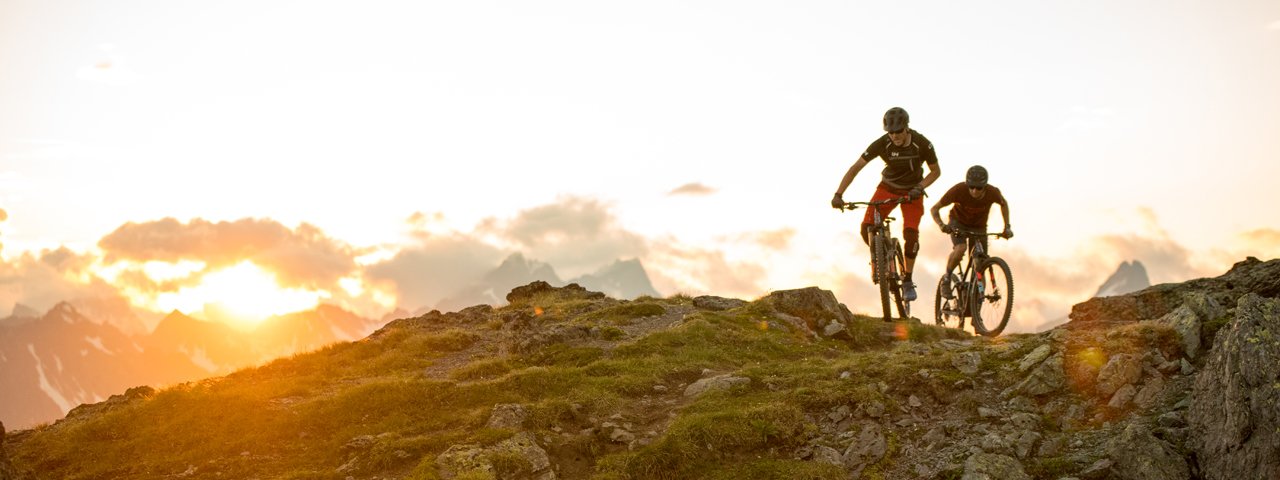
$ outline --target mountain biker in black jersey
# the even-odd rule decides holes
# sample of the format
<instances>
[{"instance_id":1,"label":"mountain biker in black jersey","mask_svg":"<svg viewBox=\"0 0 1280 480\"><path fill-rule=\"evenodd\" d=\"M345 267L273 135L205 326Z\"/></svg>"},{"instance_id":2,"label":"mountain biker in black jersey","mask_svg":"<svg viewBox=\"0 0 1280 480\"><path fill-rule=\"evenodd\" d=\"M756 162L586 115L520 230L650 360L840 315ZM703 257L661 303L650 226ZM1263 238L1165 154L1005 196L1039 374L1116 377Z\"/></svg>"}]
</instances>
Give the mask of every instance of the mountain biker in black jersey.
<instances>
[{"instance_id":1,"label":"mountain biker in black jersey","mask_svg":"<svg viewBox=\"0 0 1280 480\"><path fill-rule=\"evenodd\" d=\"M953 249L948 258L947 268L943 278L943 293L950 298L952 272L959 264L968 248L968 242L976 240L956 233L957 228L974 233L986 233L988 218L992 204L1000 204L1005 227L1001 236L1007 239L1013 236L1009 219L1009 207L999 188L988 184L988 172L983 166L976 165L967 170L965 181L952 186L930 210L933 219L943 233L951 234ZM943 224L940 215L940 210L949 205L954 205L949 212L949 223ZM990 252L986 237L982 236L980 240L984 251Z\"/></svg>"},{"instance_id":2,"label":"mountain biker in black jersey","mask_svg":"<svg viewBox=\"0 0 1280 480\"><path fill-rule=\"evenodd\" d=\"M932 143L920 133L908 127L909 116L905 110L899 107L893 107L884 114L883 123L886 134L873 142L844 175L831 201L832 208L841 208L844 203L842 195L859 172L872 160L878 157L884 160L885 166L881 173L881 181L871 199L877 201L906 196L909 201L902 203L905 266L903 288L906 299L911 302L918 297L912 278L912 271L919 248L919 223L924 211L923 202L924 190L940 177L940 170ZM861 225L861 237L871 247L868 232L873 221L873 212L869 207ZM878 207L881 216L888 216L897 204L889 204ZM930 171L928 175L924 176L922 166L927 164Z\"/></svg>"}]
</instances>

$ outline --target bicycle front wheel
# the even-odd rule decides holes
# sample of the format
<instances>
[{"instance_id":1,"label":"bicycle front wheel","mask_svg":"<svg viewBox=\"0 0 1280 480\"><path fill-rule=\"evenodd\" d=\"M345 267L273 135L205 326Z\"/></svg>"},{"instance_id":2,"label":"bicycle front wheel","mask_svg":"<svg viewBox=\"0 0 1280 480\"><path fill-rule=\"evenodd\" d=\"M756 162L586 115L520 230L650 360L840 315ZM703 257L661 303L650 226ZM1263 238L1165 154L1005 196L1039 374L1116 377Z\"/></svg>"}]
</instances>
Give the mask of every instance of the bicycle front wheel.
<instances>
[{"instance_id":1,"label":"bicycle front wheel","mask_svg":"<svg viewBox=\"0 0 1280 480\"><path fill-rule=\"evenodd\" d=\"M890 257L888 253L888 247L882 235L877 235L873 237L873 262L876 264L874 270L879 288L884 321L888 322L892 320L892 314L889 300L891 287L890 282L889 267Z\"/></svg>"},{"instance_id":2,"label":"bicycle front wheel","mask_svg":"<svg viewBox=\"0 0 1280 480\"><path fill-rule=\"evenodd\" d=\"M975 332L985 336L993 337L999 335L1007 325L1010 318L1014 296L1014 284L1009 266L1003 259L992 257L984 261L979 268L971 305Z\"/></svg>"},{"instance_id":3,"label":"bicycle front wheel","mask_svg":"<svg viewBox=\"0 0 1280 480\"><path fill-rule=\"evenodd\" d=\"M951 290L944 290L944 279L940 277L935 295L935 321L938 326L954 328L963 330L964 326L964 311L961 306L961 297L957 294L960 290L961 283L957 280L953 280ZM949 292L951 298L946 298Z\"/></svg>"},{"instance_id":4,"label":"bicycle front wheel","mask_svg":"<svg viewBox=\"0 0 1280 480\"><path fill-rule=\"evenodd\" d=\"M892 258L889 263L892 269L892 294L896 308L900 318L905 320L910 318L910 304L905 298L903 291L905 280L905 257L901 246L895 239L892 249Z\"/></svg>"}]
</instances>

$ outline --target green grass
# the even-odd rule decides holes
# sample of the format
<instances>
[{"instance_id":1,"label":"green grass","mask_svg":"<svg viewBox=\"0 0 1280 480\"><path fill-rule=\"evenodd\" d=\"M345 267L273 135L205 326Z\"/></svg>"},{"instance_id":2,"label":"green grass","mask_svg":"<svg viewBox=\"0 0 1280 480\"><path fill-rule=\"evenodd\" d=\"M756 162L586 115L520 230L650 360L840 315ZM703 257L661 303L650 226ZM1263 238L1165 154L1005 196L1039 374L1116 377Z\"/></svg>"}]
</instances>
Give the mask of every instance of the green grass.
<instances>
[{"instance_id":1,"label":"green grass","mask_svg":"<svg viewBox=\"0 0 1280 480\"><path fill-rule=\"evenodd\" d=\"M693 303L687 295L627 302L556 291L541 293L492 312L492 317L469 320L474 329L448 328L449 315L430 315L392 326L371 338L282 359L218 379L172 387L102 414L37 430L9 452L18 464L53 478L153 478L179 474L196 465L208 477L314 479L346 478L333 472L356 453L345 447L353 438L368 435L377 439L363 451L355 477L406 475L410 478L436 479L435 458L451 446L466 443L494 445L514 432L483 428L495 403L525 404L531 414L524 426L542 435L555 426L571 427L627 409L661 384L673 390L702 378L704 369L750 377L750 384L688 400L667 431L648 445L630 451L592 439L573 440L596 456L596 478L840 478L840 468L791 460L788 455L816 431L805 415L839 406L877 402L895 409L893 395L922 392L943 398L958 375L950 365L950 351L919 355L892 346L879 319L863 318L852 324L848 341L811 340L775 318L759 301L729 312L692 312L681 325L632 339L616 326ZM574 344L552 344L527 353L482 357L447 373L447 379L428 378L423 372L452 353L473 348L488 335L503 335L510 321L601 325L601 338L620 342L610 349ZM913 343L968 336L936 327L903 323L900 328ZM530 468L516 457L492 459L499 473L515 474ZM842 371L854 372L854 379L840 380ZM883 393L875 385L881 381L890 388ZM934 373L927 378L916 374L922 369Z\"/></svg>"}]
</instances>

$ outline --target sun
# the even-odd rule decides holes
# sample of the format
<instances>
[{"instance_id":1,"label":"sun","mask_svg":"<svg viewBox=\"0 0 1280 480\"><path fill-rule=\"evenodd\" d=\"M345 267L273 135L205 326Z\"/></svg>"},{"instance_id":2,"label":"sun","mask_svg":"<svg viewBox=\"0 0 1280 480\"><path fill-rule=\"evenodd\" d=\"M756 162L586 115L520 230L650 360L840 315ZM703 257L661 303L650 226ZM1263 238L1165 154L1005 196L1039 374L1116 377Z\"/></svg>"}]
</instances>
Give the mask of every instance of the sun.
<instances>
[{"instance_id":1,"label":"sun","mask_svg":"<svg viewBox=\"0 0 1280 480\"><path fill-rule=\"evenodd\" d=\"M239 323L255 324L271 316L305 310L315 307L326 294L322 292L285 288L280 286L274 274L247 260L231 266L205 274L198 285L159 295L155 302L162 311L177 310L188 313L195 312L216 313L220 317L226 317Z\"/></svg>"}]
</instances>

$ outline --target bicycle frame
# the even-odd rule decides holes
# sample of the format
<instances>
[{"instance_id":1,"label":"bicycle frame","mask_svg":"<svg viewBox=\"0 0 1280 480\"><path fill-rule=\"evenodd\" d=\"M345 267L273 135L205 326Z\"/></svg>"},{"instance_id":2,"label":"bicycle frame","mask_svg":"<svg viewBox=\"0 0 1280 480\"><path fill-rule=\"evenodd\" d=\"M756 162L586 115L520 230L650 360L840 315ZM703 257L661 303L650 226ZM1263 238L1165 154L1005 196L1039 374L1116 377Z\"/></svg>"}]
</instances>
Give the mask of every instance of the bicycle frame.
<instances>
[{"instance_id":1,"label":"bicycle frame","mask_svg":"<svg viewBox=\"0 0 1280 480\"><path fill-rule=\"evenodd\" d=\"M872 247L872 283L880 286L880 295L885 321L891 321L890 295L891 296L901 318L910 318L910 302L906 300L903 285L906 269L906 261L900 242L891 235L890 222L894 218L882 214L879 207L883 205L905 203L906 197L895 198L871 202L855 202L845 203L842 209L856 210L860 206L866 206L873 209L872 216L873 222L869 227L869 243Z\"/></svg>"}]
</instances>

